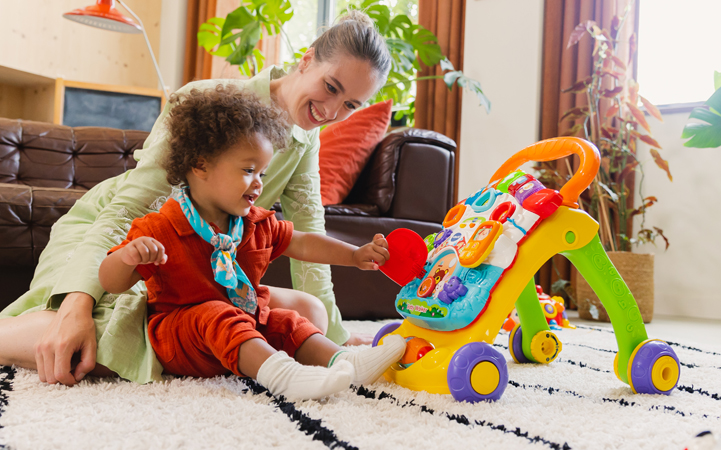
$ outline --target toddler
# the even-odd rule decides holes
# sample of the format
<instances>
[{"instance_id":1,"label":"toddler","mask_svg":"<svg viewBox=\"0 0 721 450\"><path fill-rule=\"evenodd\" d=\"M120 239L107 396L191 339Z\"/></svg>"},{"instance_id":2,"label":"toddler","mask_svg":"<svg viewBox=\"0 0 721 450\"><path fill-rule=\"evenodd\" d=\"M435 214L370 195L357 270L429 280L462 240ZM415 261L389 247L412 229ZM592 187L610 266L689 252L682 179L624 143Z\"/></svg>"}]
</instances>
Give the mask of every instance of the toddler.
<instances>
[{"instance_id":1,"label":"toddler","mask_svg":"<svg viewBox=\"0 0 721 450\"><path fill-rule=\"evenodd\" d=\"M296 311L268 308L270 292L258 283L271 261L282 254L303 261L351 266L374 271L389 258L386 240L378 233L371 242L359 248L320 234L294 231L291 222L276 220L274 213L252 205L264 187L261 180L273 154L273 149L286 146L289 126L277 109L260 101L255 95L227 85L202 91L194 90L184 97L170 97L177 104L169 116L170 149L162 164L171 185L180 185L159 211L134 220L125 241L110 250L100 269L99 277L104 290L120 294L142 279L148 290L148 331L151 344L166 373L184 376L210 377L230 372L254 378L273 393L296 399L318 399L348 388L350 384L366 384L374 381L404 353L405 341L399 336L389 336L381 346L357 352L343 351Z\"/></svg>"}]
</instances>

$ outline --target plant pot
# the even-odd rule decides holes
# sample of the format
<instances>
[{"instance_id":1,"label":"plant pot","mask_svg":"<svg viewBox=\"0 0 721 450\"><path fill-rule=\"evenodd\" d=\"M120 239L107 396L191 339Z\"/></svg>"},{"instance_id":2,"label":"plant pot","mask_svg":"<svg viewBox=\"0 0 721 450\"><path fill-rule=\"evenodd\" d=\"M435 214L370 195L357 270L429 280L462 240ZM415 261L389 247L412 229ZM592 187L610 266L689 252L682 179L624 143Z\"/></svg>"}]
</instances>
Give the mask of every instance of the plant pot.
<instances>
[{"instance_id":1,"label":"plant pot","mask_svg":"<svg viewBox=\"0 0 721 450\"><path fill-rule=\"evenodd\" d=\"M652 322L654 303L654 254L639 254L628 252L608 252L609 258L623 279L636 300L644 323ZM571 276L572 285L575 289L575 299L578 306L579 317L583 319L610 322L608 314L595 293L577 270L573 266Z\"/></svg>"}]
</instances>

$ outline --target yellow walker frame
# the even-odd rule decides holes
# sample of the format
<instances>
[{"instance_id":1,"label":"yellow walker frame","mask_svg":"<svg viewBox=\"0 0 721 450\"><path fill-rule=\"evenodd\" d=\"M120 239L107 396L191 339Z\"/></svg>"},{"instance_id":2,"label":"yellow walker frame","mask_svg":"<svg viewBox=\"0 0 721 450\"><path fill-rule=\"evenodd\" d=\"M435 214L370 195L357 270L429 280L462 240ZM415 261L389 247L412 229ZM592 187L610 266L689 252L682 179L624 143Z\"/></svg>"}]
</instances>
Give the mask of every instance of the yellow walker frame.
<instances>
[{"instance_id":1,"label":"yellow walker frame","mask_svg":"<svg viewBox=\"0 0 721 450\"><path fill-rule=\"evenodd\" d=\"M578 207L578 195L588 187L599 169L600 155L595 146L585 140L570 137L550 139L536 143L515 154L498 169L491 179L491 184L496 183L528 161L550 161L574 154L580 157L580 168L560 191L563 203L556 212L542 222L519 247L516 261L505 273L492 292L486 309L467 327L452 331L437 331L415 325L406 318L391 334L422 338L434 347L415 363L407 367L396 364L385 372L385 378L409 389L441 394L452 393L457 400L474 401L499 399L505 389L508 377L505 359L492 353L498 351L491 347L506 317L516 307L521 321L509 336L509 350L515 362L551 363L562 349L561 342L548 326L536 293L533 277L543 264L557 253L567 257L595 291L610 316L618 346L613 369L620 380L630 385L634 392L668 394L676 387L680 371L679 361L672 349L663 341L649 340L635 299L608 257L598 237L598 223ZM382 336L376 339L382 345Z\"/></svg>"}]
</instances>

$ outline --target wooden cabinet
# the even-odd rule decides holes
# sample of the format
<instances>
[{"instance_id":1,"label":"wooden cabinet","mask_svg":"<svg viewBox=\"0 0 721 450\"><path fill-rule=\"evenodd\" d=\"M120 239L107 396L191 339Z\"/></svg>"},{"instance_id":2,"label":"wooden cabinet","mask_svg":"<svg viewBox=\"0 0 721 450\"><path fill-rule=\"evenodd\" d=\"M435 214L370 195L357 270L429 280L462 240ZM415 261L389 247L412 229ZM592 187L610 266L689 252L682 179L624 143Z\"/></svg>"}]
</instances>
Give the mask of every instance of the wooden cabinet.
<instances>
[{"instance_id":1,"label":"wooden cabinet","mask_svg":"<svg viewBox=\"0 0 721 450\"><path fill-rule=\"evenodd\" d=\"M109 85L72 81L59 78L51 78L2 66L0 66L0 117L29 120L76 126L95 125L148 130L163 107L166 100L161 90L139 87ZM143 127L129 125L125 127L122 123L134 123L122 120L124 115L136 117L142 115L146 117ZM88 114L89 122L84 124L79 114L68 114L85 107L93 114ZM108 119L102 123L92 121L93 116ZM127 113L131 107L136 108L133 115ZM77 102L89 102L84 105Z\"/></svg>"}]
</instances>

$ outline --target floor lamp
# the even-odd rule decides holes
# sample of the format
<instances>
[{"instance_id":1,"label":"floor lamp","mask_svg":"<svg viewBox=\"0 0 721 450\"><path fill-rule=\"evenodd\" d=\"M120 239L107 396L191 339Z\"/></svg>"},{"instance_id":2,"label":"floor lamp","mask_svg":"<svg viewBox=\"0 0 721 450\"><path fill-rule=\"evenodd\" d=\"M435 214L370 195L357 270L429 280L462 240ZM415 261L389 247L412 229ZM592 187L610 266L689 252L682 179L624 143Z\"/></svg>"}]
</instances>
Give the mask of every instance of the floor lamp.
<instances>
[{"instance_id":1,"label":"floor lamp","mask_svg":"<svg viewBox=\"0 0 721 450\"><path fill-rule=\"evenodd\" d=\"M153 52L143 24L140 18L121 0L117 0L135 19L137 23L132 19L121 14L115 7L115 0L97 0L96 4L82 8L76 9L63 15L64 18L87 25L102 29L126 33L134 34L142 32L155 68L160 83L167 101L170 94L162 78L160 70Z\"/></svg>"}]
</instances>

